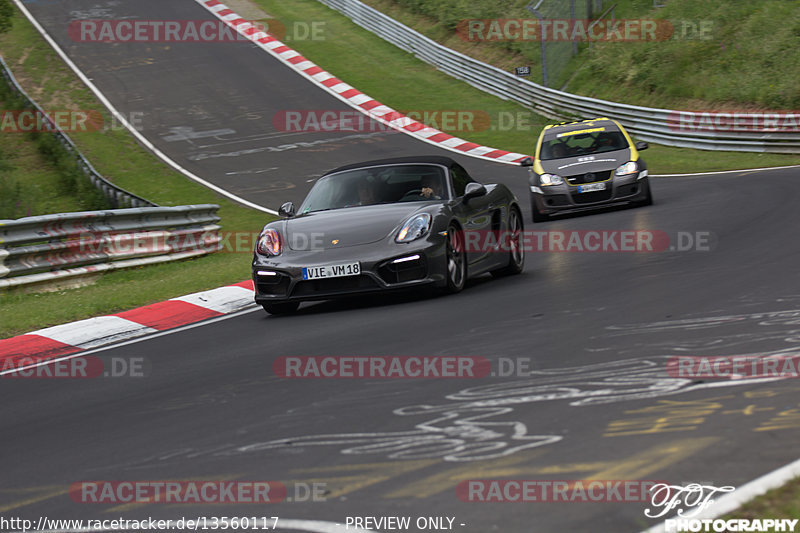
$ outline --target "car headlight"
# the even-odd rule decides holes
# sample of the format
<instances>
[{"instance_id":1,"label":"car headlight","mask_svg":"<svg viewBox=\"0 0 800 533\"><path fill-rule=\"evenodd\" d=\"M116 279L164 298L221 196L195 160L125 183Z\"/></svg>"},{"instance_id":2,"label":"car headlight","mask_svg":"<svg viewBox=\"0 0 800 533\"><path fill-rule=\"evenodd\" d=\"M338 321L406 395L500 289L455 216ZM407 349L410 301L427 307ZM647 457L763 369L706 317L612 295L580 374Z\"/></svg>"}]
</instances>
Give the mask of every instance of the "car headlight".
<instances>
[{"instance_id":1,"label":"car headlight","mask_svg":"<svg viewBox=\"0 0 800 533\"><path fill-rule=\"evenodd\" d=\"M618 167L615 171L615 175L620 176L629 175L638 172L638 164L634 161L630 161Z\"/></svg>"},{"instance_id":2,"label":"car headlight","mask_svg":"<svg viewBox=\"0 0 800 533\"><path fill-rule=\"evenodd\" d=\"M261 255L271 257L280 255L282 252L282 240L278 231L274 229L264 229L258 239L256 246L256 252Z\"/></svg>"},{"instance_id":3,"label":"car headlight","mask_svg":"<svg viewBox=\"0 0 800 533\"><path fill-rule=\"evenodd\" d=\"M405 243L413 241L422 237L427 234L431 224L431 216L426 213L422 213L413 216L406 221L396 235L395 240L398 243Z\"/></svg>"},{"instance_id":4,"label":"car headlight","mask_svg":"<svg viewBox=\"0 0 800 533\"><path fill-rule=\"evenodd\" d=\"M541 186L547 186L560 185L564 183L563 178L557 175L545 173L545 174L540 175L539 180Z\"/></svg>"}]
</instances>

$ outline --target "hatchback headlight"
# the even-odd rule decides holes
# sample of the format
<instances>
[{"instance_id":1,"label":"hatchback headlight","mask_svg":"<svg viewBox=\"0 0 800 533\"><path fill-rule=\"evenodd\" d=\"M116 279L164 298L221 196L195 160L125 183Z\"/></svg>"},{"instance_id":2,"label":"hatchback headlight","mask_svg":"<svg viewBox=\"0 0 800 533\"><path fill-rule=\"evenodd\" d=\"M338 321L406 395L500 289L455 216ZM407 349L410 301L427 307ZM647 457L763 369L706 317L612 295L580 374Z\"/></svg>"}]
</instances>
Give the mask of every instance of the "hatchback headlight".
<instances>
[{"instance_id":1,"label":"hatchback headlight","mask_svg":"<svg viewBox=\"0 0 800 533\"><path fill-rule=\"evenodd\" d=\"M411 242L426 235L431 226L431 216L426 213L422 213L413 216L406 221L396 235L395 240L398 243L404 243Z\"/></svg>"},{"instance_id":2,"label":"hatchback headlight","mask_svg":"<svg viewBox=\"0 0 800 533\"><path fill-rule=\"evenodd\" d=\"M256 246L256 252L263 256L271 257L280 255L282 252L282 240L278 231L274 229L264 229L258 239Z\"/></svg>"},{"instance_id":3,"label":"hatchback headlight","mask_svg":"<svg viewBox=\"0 0 800 533\"><path fill-rule=\"evenodd\" d=\"M541 175L540 175L539 179L541 186L549 186L560 185L564 183L564 181L562 177L558 175L546 173Z\"/></svg>"},{"instance_id":4,"label":"hatchback headlight","mask_svg":"<svg viewBox=\"0 0 800 533\"><path fill-rule=\"evenodd\" d=\"M629 175L638 172L638 164L634 161L630 161L618 167L615 171L615 175L620 176Z\"/></svg>"}]
</instances>

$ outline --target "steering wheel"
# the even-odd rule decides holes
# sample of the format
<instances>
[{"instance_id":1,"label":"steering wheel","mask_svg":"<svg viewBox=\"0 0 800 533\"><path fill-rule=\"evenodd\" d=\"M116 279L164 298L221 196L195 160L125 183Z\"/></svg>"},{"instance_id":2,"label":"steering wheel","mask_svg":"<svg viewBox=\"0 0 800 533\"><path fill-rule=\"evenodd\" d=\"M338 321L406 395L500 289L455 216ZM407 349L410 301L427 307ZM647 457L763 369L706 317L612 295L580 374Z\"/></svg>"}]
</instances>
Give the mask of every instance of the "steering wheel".
<instances>
[{"instance_id":1,"label":"steering wheel","mask_svg":"<svg viewBox=\"0 0 800 533\"><path fill-rule=\"evenodd\" d=\"M401 201L405 200L407 197L418 196L422 196L422 189L414 189L416 190L411 190L405 193L401 199L399 200Z\"/></svg>"}]
</instances>

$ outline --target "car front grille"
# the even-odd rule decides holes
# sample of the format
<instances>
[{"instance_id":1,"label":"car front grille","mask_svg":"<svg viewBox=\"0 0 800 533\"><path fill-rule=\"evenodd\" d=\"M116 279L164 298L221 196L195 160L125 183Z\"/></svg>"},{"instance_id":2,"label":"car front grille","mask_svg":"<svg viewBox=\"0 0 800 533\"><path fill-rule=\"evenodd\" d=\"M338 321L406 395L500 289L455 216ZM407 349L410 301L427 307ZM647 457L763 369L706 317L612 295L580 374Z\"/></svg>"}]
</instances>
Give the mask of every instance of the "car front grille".
<instances>
[{"instance_id":1,"label":"car front grille","mask_svg":"<svg viewBox=\"0 0 800 533\"><path fill-rule=\"evenodd\" d=\"M344 277L301 281L296 284L292 292L292 297L307 296L317 296L333 295L342 293L364 291L379 288L374 280L368 276L362 274L358 276L348 276Z\"/></svg>"},{"instance_id":2,"label":"car front grille","mask_svg":"<svg viewBox=\"0 0 800 533\"><path fill-rule=\"evenodd\" d=\"M611 175L612 170L606 170L608 171L591 172L580 174L567 176L567 181L571 184L577 185L578 184L592 183L609 179Z\"/></svg>"}]
</instances>

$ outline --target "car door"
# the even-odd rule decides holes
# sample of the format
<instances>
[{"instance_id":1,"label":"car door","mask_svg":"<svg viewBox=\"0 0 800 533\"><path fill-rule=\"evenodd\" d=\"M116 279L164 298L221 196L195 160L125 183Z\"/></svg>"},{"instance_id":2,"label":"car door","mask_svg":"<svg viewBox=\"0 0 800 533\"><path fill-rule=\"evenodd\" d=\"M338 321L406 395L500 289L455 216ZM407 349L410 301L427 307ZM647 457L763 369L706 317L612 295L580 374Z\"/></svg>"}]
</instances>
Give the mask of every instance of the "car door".
<instances>
[{"instance_id":1,"label":"car door","mask_svg":"<svg viewBox=\"0 0 800 533\"><path fill-rule=\"evenodd\" d=\"M464 231L464 243L467 254L468 265L473 266L489 258L494 251L492 244L493 240L497 235L492 235L494 212L493 199L495 195L489 194L472 198L467 201L463 201L464 192L468 183L475 182L462 166L455 164L450 167L451 184L456 197L463 200L457 203L454 210Z\"/></svg>"}]
</instances>

